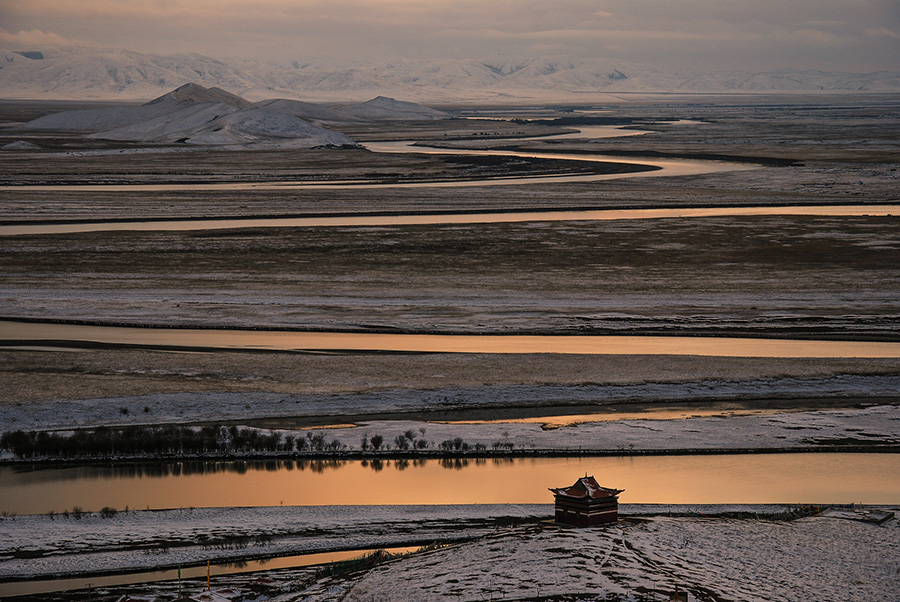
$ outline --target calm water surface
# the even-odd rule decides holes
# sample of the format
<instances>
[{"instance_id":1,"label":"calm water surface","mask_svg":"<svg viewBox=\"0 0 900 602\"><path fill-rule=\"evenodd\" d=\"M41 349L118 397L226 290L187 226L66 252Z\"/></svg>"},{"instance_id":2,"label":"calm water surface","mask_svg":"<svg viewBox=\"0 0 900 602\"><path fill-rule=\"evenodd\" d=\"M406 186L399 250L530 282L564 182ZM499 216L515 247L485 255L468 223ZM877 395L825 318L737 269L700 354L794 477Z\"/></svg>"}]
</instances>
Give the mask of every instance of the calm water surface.
<instances>
[{"instance_id":1,"label":"calm water surface","mask_svg":"<svg viewBox=\"0 0 900 602\"><path fill-rule=\"evenodd\" d=\"M196 462L115 466L78 466L34 469L6 466L0 467L0 511L20 514L58 512L78 506L95 511L103 507L142 509L205 507L359 504L363 505L553 503L547 488L569 485L584 474L592 474L605 485L624 489L622 503L704 504L727 503L847 503L900 504L900 454L761 454L737 455L576 458L540 458L401 461L308 461ZM353 491L365 491L367 495L347 500L347 483L353 483Z\"/></svg>"},{"instance_id":2,"label":"calm water surface","mask_svg":"<svg viewBox=\"0 0 900 602\"><path fill-rule=\"evenodd\" d=\"M92 343L162 347L285 351L340 351L458 353L547 353L600 355L621 354L652 355L688 355L730 357L750 357L821 358L825 357L900 358L900 343L882 342L662 336L508 335L450 335L267 331L119 327L23 322L0 320L0 341L12 346L23 346L30 342L45 347L64 341L87 346Z\"/></svg>"}]
</instances>

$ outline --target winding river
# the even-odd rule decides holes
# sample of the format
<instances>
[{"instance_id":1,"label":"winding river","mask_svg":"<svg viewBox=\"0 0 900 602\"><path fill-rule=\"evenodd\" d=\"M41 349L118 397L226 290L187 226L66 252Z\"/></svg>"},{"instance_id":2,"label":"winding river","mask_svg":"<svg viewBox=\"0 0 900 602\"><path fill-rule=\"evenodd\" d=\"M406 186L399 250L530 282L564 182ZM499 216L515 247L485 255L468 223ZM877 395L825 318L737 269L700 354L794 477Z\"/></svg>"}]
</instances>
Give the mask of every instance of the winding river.
<instances>
[{"instance_id":1,"label":"winding river","mask_svg":"<svg viewBox=\"0 0 900 602\"><path fill-rule=\"evenodd\" d=\"M900 344L880 342L782 340L774 339L646 336L570 336L398 334L136 328L0 321L0 340L7 346L41 347L64 341L66 346L115 345L186 348L298 351L357 351L471 353L527 353L685 355L745 357L852 357L869 358L900 357ZM197 220L112 221L86 223L16 224L0 226L0 236L120 230L203 230L232 228L413 225L542 221L648 219L762 215L820 215L837 216L894 215L900 209L898 205L743 207L499 212L387 215L353 215ZM283 182L271 183L51 186L23 187L32 190L171 190L267 188L322 186L314 183ZM413 152L498 155L603 161L614 159L603 155L576 155L489 150L442 149L414 146L409 142L382 142L369 145L371 151L386 153L409 153ZM653 161L656 176L755 168L712 161ZM600 126L557 137L594 138L643 133ZM608 176L552 176L553 181L602 179ZM416 183L421 186L481 185L485 182L458 182ZM535 182L544 178L512 178L515 183ZM394 184L362 184L371 187L390 186ZM621 177L635 174L611 174L607 177Z\"/></svg>"},{"instance_id":2,"label":"winding river","mask_svg":"<svg viewBox=\"0 0 900 602\"><path fill-rule=\"evenodd\" d=\"M599 174L561 174L537 176L524 176L437 181L389 183L356 180L348 181L300 181L134 184L81 184L0 186L0 190L8 191L21 190L44 192L75 191L114 192L155 191L280 190L319 189L414 188L438 188L572 182L590 182L631 177L678 176L755 169L757 165L704 160L643 158L625 161L621 157L590 153L579 154L483 149L438 148L418 145L413 141L368 142L363 148L378 153L403 153L480 156L500 156L637 165L645 166L647 171ZM644 132L617 133L609 128L582 127L580 133L541 137L545 139L576 138L590 139L639 134Z\"/></svg>"}]
</instances>

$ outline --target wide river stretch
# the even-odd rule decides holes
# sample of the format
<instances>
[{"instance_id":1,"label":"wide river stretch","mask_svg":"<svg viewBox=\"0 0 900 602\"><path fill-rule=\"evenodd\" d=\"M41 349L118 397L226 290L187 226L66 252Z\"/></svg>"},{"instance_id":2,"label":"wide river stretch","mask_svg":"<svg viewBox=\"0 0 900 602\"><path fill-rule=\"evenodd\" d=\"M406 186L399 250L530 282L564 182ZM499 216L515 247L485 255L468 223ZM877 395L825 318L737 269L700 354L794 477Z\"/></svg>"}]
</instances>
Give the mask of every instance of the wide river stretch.
<instances>
[{"instance_id":1,"label":"wide river stretch","mask_svg":"<svg viewBox=\"0 0 900 602\"><path fill-rule=\"evenodd\" d=\"M797 453L787 454L715 455L434 460L334 461L283 460L235 462L192 462L28 468L0 466L0 512L23 514L61 512L77 506L94 512L106 506L113 508L152 509L200 507L306 506L355 504L388 505L553 503L548 487L566 486L583 474L596 475L606 485L626 490L619 499L624 503L701 504L801 503L806 504L900 504L900 456L896 454L863 454ZM347 483L356 491L366 491L365 498L347 499Z\"/></svg>"}]
</instances>

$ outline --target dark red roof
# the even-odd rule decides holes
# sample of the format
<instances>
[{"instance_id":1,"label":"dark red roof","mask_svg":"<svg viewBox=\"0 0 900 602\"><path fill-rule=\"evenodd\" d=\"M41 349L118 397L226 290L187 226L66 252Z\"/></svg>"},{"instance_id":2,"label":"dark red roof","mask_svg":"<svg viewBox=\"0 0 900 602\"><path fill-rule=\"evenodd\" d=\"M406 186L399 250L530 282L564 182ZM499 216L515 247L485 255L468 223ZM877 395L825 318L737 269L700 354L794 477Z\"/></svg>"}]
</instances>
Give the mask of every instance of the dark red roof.
<instances>
[{"instance_id":1,"label":"dark red roof","mask_svg":"<svg viewBox=\"0 0 900 602\"><path fill-rule=\"evenodd\" d=\"M565 488L549 488L554 494L574 498L584 498L599 499L617 496L624 491L600 486L593 476L585 476L577 481L572 486Z\"/></svg>"}]
</instances>

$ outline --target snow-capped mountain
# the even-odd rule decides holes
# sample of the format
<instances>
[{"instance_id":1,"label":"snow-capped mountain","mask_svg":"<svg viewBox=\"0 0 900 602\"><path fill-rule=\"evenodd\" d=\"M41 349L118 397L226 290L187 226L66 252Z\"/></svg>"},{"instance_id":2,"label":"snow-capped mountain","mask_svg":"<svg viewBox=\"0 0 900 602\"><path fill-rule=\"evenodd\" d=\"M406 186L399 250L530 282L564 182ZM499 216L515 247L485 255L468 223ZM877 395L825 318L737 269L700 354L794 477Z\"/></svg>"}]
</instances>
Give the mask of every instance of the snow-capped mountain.
<instances>
[{"instance_id":1,"label":"snow-capped mountain","mask_svg":"<svg viewBox=\"0 0 900 602\"><path fill-rule=\"evenodd\" d=\"M358 63L335 61L295 61L287 66L255 61L223 61L195 54L155 55L128 51L77 47L0 50L0 98L106 99L151 99L187 82L230 90L249 100L279 98L309 101L359 101L383 95L423 102L466 100L539 99L576 99L608 92L714 92L900 91L900 72L853 73L804 71L690 73L607 59L555 57L531 58L492 57L481 60L407 60Z\"/></svg>"}]
</instances>

